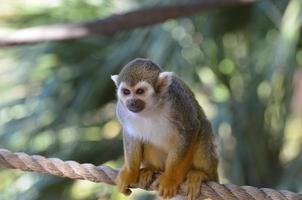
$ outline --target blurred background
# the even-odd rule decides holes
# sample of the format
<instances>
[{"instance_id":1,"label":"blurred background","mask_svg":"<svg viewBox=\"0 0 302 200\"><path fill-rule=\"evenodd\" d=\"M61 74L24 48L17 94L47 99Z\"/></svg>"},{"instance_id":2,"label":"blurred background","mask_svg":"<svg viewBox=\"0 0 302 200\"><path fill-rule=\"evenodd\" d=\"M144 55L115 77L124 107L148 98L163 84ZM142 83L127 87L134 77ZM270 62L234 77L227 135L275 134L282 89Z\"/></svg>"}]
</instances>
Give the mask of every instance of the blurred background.
<instances>
[{"instance_id":1,"label":"blurred background","mask_svg":"<svg viewBox=\"0 0 302 200\"><path fill-rule=\"evenodd\" d=\"M298 0L268 0L230 9L201 12L193 16L169 20L158 24L120 32L112 36L95 36L81 39L42 43L4 48L0 48L0 148L6 148L14 152L19 151L81 162L88 162L97 165L104 164L114 167L120 167L123 162L121 128L115 117L115 88L109 76L118 72L122 66L136 57L144 57L152 59L165 69L176 73L191 87L210 120L218 137L221 156L219 170L221 182L289 190L302 193L302 39L301 35L302 15L302 2ZM85 21L104 17L145 7L162 5L162 1L132 0L0 0L0 34L9 30L56 23ZM78 180L73 180L0 168L0 199L40 200L61 199L83 200L128 199L119 193L115 187ZM148 193L141 190L136 190L129 199L154 199L154 193ZM191 3L189 0L165 1L166 5Z\"/></svg>"}]
</instances>

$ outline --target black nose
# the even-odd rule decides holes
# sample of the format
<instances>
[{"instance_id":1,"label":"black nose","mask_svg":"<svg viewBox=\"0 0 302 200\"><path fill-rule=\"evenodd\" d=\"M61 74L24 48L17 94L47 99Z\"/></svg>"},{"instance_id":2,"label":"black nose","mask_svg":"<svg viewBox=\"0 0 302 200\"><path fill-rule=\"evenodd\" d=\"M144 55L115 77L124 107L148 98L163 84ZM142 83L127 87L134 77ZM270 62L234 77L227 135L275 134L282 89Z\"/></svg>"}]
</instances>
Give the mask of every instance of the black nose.
<instances>
[{"instance_id":1,"label":"black nose","mask_svg":"<svg viewBox=\"0 0 302 200\"><path fill-rule=\"evenodd\" d=\"M139 99L130 99L132 100L128 100L126 104L127 104L127 108L131 111L137 113L143 110L145 106L145 102Z\"/></svg>"}]
</instances>

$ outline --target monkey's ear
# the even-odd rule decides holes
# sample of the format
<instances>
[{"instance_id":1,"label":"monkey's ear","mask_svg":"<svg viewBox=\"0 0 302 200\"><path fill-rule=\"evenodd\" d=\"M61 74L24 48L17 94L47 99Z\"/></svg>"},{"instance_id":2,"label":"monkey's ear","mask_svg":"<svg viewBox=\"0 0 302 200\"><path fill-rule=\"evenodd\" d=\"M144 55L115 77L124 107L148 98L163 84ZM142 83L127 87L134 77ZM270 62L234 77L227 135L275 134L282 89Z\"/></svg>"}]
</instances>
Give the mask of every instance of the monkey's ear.
<instances>
[{"instance_id":1,"label":"monkey's ear","mask_svg":"<svg viewBox=\"0 0 302 200\"><path fill-rule=\"evenodd\" d=\"M174 72L161 72L159 75L157 83L157 90L160 94L161 93L167 90L172 81L173 73Z\"/></svg>"},{"instance_id":2,"label":"monkey's ear","mask_svg":"<svg viewBox=\"0 0 302 200\"><path fill-rule=\"evenodd\" d=\"M111 75L111 78L114 82L117 87L118 85L118 75Z\"/></svg>"}]
</instances>

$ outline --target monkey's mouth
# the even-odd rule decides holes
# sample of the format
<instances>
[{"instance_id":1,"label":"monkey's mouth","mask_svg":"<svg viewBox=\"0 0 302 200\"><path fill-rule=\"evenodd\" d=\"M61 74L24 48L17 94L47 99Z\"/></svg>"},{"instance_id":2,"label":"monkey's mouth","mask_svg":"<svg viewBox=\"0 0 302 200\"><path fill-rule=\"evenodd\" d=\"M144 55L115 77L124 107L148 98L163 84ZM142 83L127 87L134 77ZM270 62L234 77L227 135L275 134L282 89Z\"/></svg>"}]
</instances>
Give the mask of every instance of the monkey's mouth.
<instances>
[{"instance_id":1,"label":"monkey's mouth","mask_svg":"<svg viewBox=\"0 0 302 200\"><path fill-rule=\"evenodd\" d=\"M127 108L132 112L136 113L140 112L145 108L145 104L144 101L143 101L139 99L132 99L134 100L129 100L131 101L127 102Z\"/></svg>"},{"instance_id":2,"label":"monkey's mouth","mask_svg":"<svg viewBox=\"0 0 302 200\"><path fill-rule=\"evenodd\" d=\"M128 107L128 109L132 112L137 113L143 110L145 108L135 107Z\"/></svg>"}]
</instances>

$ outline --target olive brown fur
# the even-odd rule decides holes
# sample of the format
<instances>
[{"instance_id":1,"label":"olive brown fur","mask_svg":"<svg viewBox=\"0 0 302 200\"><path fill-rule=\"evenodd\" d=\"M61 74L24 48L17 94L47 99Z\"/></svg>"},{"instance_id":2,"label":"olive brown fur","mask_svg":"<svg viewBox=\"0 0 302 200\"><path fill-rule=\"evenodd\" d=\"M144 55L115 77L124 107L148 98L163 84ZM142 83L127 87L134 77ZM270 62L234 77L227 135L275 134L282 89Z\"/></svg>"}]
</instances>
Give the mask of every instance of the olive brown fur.
<instances>
[{"instance_id":1,"label":"olive brown fur","mask_svg":"<svg viewBox=\"0 0 302 200\"><path fill-rule=\"evenodd\" d=\"M127 83L132 86L133 86L139 82L144 80L148 82L152 85L154 86L157 80L159 74L162 70L159 66L152 61L148 59L141 58L137 58L130 62L126 65L124 67L119 74L118 80L118 84L123 81Z\"/></svg>"}]
</instances>

